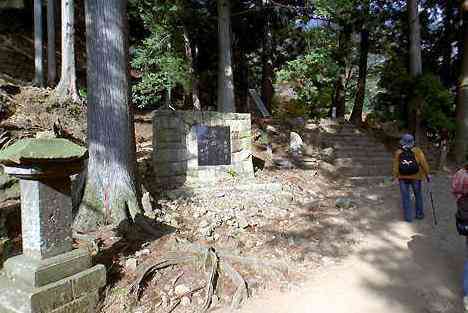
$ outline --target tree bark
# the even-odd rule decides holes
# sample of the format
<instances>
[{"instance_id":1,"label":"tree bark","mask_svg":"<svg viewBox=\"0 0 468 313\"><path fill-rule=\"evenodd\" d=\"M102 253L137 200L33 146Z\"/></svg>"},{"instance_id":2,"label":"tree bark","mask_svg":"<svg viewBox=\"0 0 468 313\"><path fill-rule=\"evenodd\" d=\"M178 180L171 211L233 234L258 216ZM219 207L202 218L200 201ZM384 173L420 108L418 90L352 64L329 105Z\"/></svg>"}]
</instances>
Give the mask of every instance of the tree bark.
<instances>
[{"instance_id":1,"label":"tree bark","mask_svg":"<svg viewBox=\"0 0 468 313\"><path fill-rule=\"evenodd\" d=\"M421 31L418 8L418 0L408 0L407 5L408 5L409 25L409 61L410 75L416 80L422 73L421 37ZM409 123L410 129L415 135L417 140L420 140L423 136L421 128L421 118L424 101L421 95L413 95L410 100L410 119Z\"/></svg>"},{"instance_id":2,"label":"tree bark","mask_svg":"<svg viewBox=\"0 0 468 313\"><path fill-rule=\"evenodd\" d=\"M336 110L336 118L340 119L345 117L346 109L346 93L345 84L346 80L350 49L350 45L352 33L352 27L349 25L345 25L339 35L338 54L338 63L340 68L338 73L337 80L335 84L335 94L333 103Z\"/></svg>"},{"instance_id":3,"label":"tree bark","mask_svg":"<svg viewBox=\"0 0 468 313\"><path fill-rule=\"evenodd\" d=\"M85 0L87 38L88 98L88 140L89 156L86 182L83 199L74 222L75 229L81 231L91 230L103 225L109 224L123 226L127 226L132 223L135 217L142 212L136 183L135 144L133 120L133 115L129 106L128 61L128 54L126 32L126 0Z\"/></svg>"},{"instance_id":4,"label":"tree bark","mask_svg":"<svg viewBox=\"0 0 468 313\"><path fill-rule=\"evenodd\" d=\"M199 97L199 83L195 64L198 53L196 45L193 45L186 27L184 27L184 39L186 56L189 61L190 65L191 87L191 92L192 104L195 110L201 110L201 105ZM194 49L191 47L194 46Z\"/></svg>"},{"instance_id":5,"label":"tree bark","mask_svg":"<svg viewBox=\"0 0 468 313\"><path fill-rule=\"evenodd\" d=\"M466 8L468 8L468 0L465 0L462 5L464 42L462 66L458 89L456 112L456 118L457 130L455 142L456 163L463 163L466 159L466 155L468 124L468 12Z\"/></svg>"},{"instance_id":6,"label":"tree bark","mask_svg":"<svg viewBox=\"0 0 468 313\"><path fill-rule=\"evenodd\" d=\"M232 39L230 9L230 0L218 0L218 29L219 51L218 87L217 104L219 112L235 112L234 85L232 63Z\"/></svg>"},{"instance_id":7,"label":"tree bark","mask_svg":"<svg viewBox=\"0 0 468 313\"><path fill-rule=\"evenodd\" d=\"M47 49L48 63L47 61L48 67L48 85L51 86L55 85L57 74L56 64L55 31L55 10L56 4L55 0L48 0L47 5L47 26L48 34L47 39L48 45Z\"/></svg>"},{"instance_id":8,"label":"tree bark","mask_svg":"<svg viewBox=\"0 0 468 313\"><path fill-rule=\"evenodd\" d=\"M273 78L274 74L272 54L273 54L273 36L271 26L270 0L262 0L265 21L264 24L263 51L262 52L262 89L261 96L262 100L267 108L271 113L272 107L272 100L274 95Z\"/></svg>"},{"instance_id":9,"label":"tree bark","mask_svg":"<svg viewBox=\"0 0 468 313\"><path fill-rule=\"evenodd\" d=\"M366 86L368 67L369 39L369 31L365 25L361 31L360 54L359 69L359 73L358 86L354 105L350 120L353 124L360 125L362 122L362 116L363 110L366 91Z\"/></svg>"},{"instance_id":10,"label":"tree bark","mask_svg":"<svg viewBox=\"0 0 468 313\"><path fill-rule=\"evenodd\" d=\"M450 88L453 86L452 73L452 55L453 51L452 47L453 41L453 34L455 33L454 24L454 0L447 0L444 11L444 36L445 40L443 40L442 45L443 45L442 52L442 63L440 71L440 76L442 82L446 88Z\"/></svg>"},{"instance_id":11,"label":"tree bark","mask_svg":"<svg viewBox=\"0 0 468 313\"><path fill-rule=\"evenodd\" d=\"M61 75L59 83L56 87L55 94L59 102L64 102L70 99L76 103L80 100L77 89L76 84L75 50L74 45L74 35L75 31L74 20L74 0L61 0L61 9L62 29L61 33L62 39L61 47L62 51L61 58Z\"/></svg>"},{"instance_id":12,"label":"tree bark","mask_svg":"<svg viewBox=\"0 0 468 313\"><path fill-rule=\"evenodd\" d=\"M34 30L35 36L34 40L35 52L35 75L34 84L40 87L44 87L44 83L45 83L44 79L43 58L43 32L42 9L42 0L34 0Z\"/></svg>"}]
</instances>

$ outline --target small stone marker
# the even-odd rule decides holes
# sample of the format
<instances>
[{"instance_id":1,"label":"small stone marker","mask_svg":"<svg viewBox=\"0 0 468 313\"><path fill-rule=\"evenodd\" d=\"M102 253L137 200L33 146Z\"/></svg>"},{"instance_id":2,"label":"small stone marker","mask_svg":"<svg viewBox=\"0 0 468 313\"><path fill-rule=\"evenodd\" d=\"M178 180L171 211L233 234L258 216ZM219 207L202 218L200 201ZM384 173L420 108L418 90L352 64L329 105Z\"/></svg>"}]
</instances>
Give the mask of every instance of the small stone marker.
<instances>
[{"instance_id":1,"label":"small stone marker","mask_svg":"<svg viewBox=\"0 0 468 313\"><path fill-rule=\"evenodd\" d=\"M20 179L23 254L9 259L5 262L4 269L0 278L0 312L37 313L60 312L94 312L98 289L105 284L106 277L105 268L101 265L91 267L91 258L88 251L80 250L72 250L72 212L70 175L79 173L87 156L87 150L64 139L24 139L0 152L0 163L4 165L5 172Z\"/></svg>"}]
</instances>

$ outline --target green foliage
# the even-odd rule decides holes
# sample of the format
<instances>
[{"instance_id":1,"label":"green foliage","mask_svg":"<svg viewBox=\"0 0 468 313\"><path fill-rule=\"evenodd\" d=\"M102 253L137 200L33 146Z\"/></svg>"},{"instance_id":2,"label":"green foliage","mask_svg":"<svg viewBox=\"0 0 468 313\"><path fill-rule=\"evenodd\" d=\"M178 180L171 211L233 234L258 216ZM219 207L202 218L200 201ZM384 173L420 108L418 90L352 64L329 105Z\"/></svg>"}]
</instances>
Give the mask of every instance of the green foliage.
<instances>
[{"instance_id":1,"label":"green foliage","mask_svg":"<svg viewBox=\"0 0 468 313\"><path fill-rule=\"evenodd\" d=\"M455 112L454 97L450 91L443 86L439 78L432 74L427 74L420 77L415 83L415 92L424 98L423 118L428 128L435 130L439 130L443 128L447 128L451 131L455 131L456 127L455 118Z\"/></svg>"},{"instance_id":2,"label":"green foliage","mask_svg":"<svg viewBox=\"0 0 468 313\"><path fill-rule=\"evenodd\" d=\"M131 63L132 67L136 72L141 73L141 79L133 88L133 102L140 108L145 108L154 107L160 105L162 97L170 90L179 87L186 91L190 88L190 71L188 61L184 54L183 45L183 38L181 30L176 26L177 18L180 8L174 3L169 3L157 1L137 0L133 0L135 7L139 9L138 13L149 35L136 45Z\"/></svg>"},{"instance_id":3,"label":"green foliage","mask_svg":"<svg viewBox=\"0 0 468 313\"><path fill-rule=\"evenodd\" d=\"M293 87L298 96L297 106L304 108L312 116L319 116L324 108L328 108L332 98L334 82L336 78L337 66L332 57L330 51L322 48L318 48L302 56L295 60L288 62L277 74L278 81L290 83Z\"/></svg>"},{"instance_id":4,"label":"green foliage","mask_svg":"<svg viewBox=\"0 0 468 313\"><path fill-rule=\"evenodd\" d=\"M393 56L383 65L381 72L381 77L379 83L379 91L377 95L373 100L374 115L381 120L397 120L402 121L404 127L406 120L406 114L405 110L412 96L419 95L424 99L424 103L422 115L423 122L429 130L439 130L442 128L446 128L450 130L455 130L455 115L454 96L441 82L439 78L433 74L427 73L415 79L410 76L401 58Z\"/></svg>"}]
</instances>

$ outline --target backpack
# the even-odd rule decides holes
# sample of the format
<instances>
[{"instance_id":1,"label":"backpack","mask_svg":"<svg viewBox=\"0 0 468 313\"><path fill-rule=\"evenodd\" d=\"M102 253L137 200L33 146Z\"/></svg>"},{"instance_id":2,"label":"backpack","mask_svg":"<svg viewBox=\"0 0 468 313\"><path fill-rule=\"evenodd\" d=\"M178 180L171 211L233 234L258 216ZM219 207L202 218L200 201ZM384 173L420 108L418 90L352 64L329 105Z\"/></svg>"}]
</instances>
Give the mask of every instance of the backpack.
<instances>
[{"instance_id":1,"label":"backpack","mask_svg":"<svg viewBox=\"0 0 468 313\"><path fill-rule=\"evenodd\" d=\"M414 152L410 149L402 149L402 151L400 155L399 156L399 173L406 176L410 175L414 175L418 173L419 171L419 165L416 159Z\"/></svg>"},{"instance_id":2,"label":"backpack","mask_svg":"<svg viewBox=\"0 0 468 313\"><path fill-rule=\"evenodd\" d=\"M464 236L468 236L468 195L463 195L457 202L457 211L455 215L456 223L456 227L459 234L460 235Z\"/></svg>"},{"instance_id":3,"label":"backpack","mask_svg":"<svg viewBox=\"0 0 468 313\"><path fill-rule=\"evenodd\" d=\"M463 194L457 201L457 211L455 215L456 225L457 230L459 234L460 235L464 236L468 236L468 194ZM461 181L461 188L463 188L465 181L465 177L464 175Z\"/></svg>"}]
</instances>

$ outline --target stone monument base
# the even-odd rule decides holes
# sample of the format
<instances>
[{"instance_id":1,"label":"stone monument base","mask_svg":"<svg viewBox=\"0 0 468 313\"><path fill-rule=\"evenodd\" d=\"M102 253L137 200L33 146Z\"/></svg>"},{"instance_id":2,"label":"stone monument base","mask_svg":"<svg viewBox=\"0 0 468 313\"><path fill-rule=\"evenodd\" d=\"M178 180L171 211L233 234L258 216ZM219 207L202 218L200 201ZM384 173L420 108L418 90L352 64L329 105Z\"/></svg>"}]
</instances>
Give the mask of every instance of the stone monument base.
<instances>
[{"instance_id":1,"label":"stone monument base","mask_svg":"<svg viewBox=\"0 0 468 313\"><path fill-rule=\"evenodd\" d=\"M22 255L9 259L0 275L0 313L94 313L98 297L98 289L106 285L106 271L104 265L99 265L92 267L89 252L82 250L76 250L45 260L34 260Z\"/></svg>"},{"instance_id":2,"label":"stone monument base","mask_svg":"<svg viewBox=\"0 0 468 313\"><path fill-rule=\"evenodd\" d=\"M154 111L153 124L153 164L156 183L159 187L168 190L187 186L194 187L215 184L229 177L254 178L254 171L251 150L252 135L250 114L226 113L203 111L160 111Z\"/></svg>"}]
</instances>

